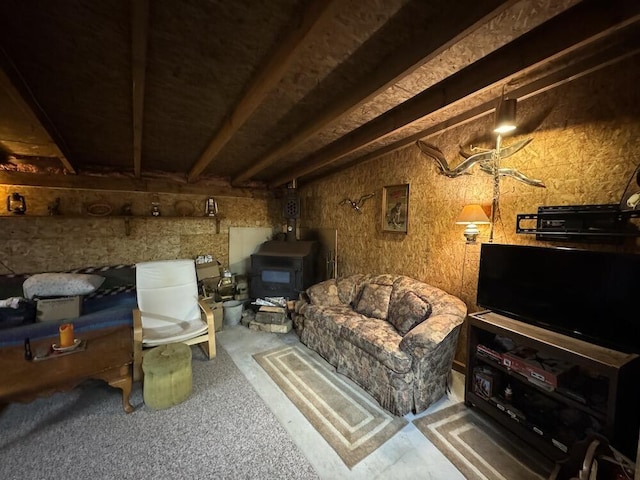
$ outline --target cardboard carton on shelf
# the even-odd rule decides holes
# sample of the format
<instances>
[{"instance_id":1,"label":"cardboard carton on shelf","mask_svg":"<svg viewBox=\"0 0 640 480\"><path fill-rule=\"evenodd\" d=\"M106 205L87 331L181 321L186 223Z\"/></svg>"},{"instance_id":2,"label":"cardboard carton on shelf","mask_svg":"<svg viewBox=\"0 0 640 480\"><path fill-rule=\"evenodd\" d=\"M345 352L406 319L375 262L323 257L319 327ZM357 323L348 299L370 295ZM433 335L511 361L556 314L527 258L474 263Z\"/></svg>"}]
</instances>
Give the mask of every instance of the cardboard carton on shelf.
<instances>
[{"instance_id":1,"label":"cardboard carton on shelf","mask_svg":"<svg viewBox=\"0 0 640 480\"><path fill-rule=\"evenodd\" d=\"M45 298L37 299L36 304L37 313L36 314L36 321L41 322L52 321L66 319L73 319L79 317L81 313L82 301L82 296L69 296L67 297Z\"/></svg>"},{"instance_id":2,"label":"cardboard carton on shelf","mask_svg":"<svg viewBox=\"0 0 640 480\"><path fill-rule=\"evenodd\" d=\"M476 347L476 351L479 356L492 360L498 363L498 364L502 364L503 357L502 354L495 350L482 344L478 344Z\"/></svg>"},{"instance_id":3,"label":"cardboard carton on shelf","mask_svg":"<svg viewBox=\"0 0 640 480\"><path fill-rule=\"evenodd\" d=\"M503 354L503 366L504 366L536 382L542 382L554 388L576 368L573 364L549 357L544 356L538 352L528 347L518 347Z\"/></svg>"},{"instance_id":4,"label":"cardboard carton on shelf","mask_svg":"<svg viewBox=\"0 0 640 480\"><path fill-rule=\"evenodd\" d=\"M498 394L500 387L500 376L492 369L488 367L478 366L474 368L473 375L474 375L473 382L473 392L486 399L488 399Z\"/></svg>"}]
</instances>

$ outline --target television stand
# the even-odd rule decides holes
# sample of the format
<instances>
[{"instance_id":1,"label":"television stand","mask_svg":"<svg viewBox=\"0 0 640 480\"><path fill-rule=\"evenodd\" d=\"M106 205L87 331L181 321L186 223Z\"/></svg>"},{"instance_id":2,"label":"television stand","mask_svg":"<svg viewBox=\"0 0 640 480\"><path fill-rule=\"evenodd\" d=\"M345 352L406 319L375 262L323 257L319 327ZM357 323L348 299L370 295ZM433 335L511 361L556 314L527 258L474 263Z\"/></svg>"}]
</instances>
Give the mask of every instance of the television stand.
<instances>
[{"instance_id":1,"label":"television stand","mask_svg":"<svg viewBox=\"0 0 640 480\"><path fill-rule=\"evenodd\" d=\"M465 404L476 408L554 461L561 461L567 457L573 445L596 433L606 437L612 446L629 458L635 458L640 424L640 389L637 384L640 374L640 356L609 349L503 316L491 311L482 311L468 316L469 329L465 389Z\"/></svg>"}]
</instances>

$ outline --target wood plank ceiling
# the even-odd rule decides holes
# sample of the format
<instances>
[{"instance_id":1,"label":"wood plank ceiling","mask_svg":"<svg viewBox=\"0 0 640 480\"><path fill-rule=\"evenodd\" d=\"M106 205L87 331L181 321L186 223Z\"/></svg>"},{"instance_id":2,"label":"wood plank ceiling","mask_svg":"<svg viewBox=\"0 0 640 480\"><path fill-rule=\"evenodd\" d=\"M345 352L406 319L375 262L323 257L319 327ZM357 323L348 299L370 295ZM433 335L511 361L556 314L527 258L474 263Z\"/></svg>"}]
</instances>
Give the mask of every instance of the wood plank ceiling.
<instances>
[{"instance_id":1,"label":"wood plank ceiling","mask_svg":"<svg viewBox=\"0 0 640 480\"><path fill-rule=\"evenodd\" d=\"M635 0L491 0L479 1L421 0L180 0L63 0L52 2L29 0L4 0L0 4L3 26L0 30L0 181L38 185L78 186L87 184L88 175L143 181L149 178L162 178L185 184L213 184L249 188L279 187L293 181L310 181L411 144L416 140L492 112L503 90L509 98L526 98L639 52L640 42L640 3Z\"/></svg>"}]
</instances>

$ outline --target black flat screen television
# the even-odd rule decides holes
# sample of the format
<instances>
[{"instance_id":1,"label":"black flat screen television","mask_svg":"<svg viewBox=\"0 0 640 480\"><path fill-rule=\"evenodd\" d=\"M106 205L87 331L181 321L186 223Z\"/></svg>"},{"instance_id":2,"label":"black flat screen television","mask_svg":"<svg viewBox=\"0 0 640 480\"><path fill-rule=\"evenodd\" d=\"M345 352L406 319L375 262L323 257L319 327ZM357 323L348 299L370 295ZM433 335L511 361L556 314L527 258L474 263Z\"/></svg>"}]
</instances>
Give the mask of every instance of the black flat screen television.
<instances>
[{"instance_id":1,"label":"black flat screen television","mask_svg":"<svg viewBox=\"0 0 640 480\"><path fill-rule=\"evenodd\" d=\"M640 294L640 255L610 252L602 252L565 248L554 248L493 244L482 244L481 249L477 301L479 306L513 318L609 348L626 352L640 353L640 313L638 309Z\"/></svg>"}]
</instances>

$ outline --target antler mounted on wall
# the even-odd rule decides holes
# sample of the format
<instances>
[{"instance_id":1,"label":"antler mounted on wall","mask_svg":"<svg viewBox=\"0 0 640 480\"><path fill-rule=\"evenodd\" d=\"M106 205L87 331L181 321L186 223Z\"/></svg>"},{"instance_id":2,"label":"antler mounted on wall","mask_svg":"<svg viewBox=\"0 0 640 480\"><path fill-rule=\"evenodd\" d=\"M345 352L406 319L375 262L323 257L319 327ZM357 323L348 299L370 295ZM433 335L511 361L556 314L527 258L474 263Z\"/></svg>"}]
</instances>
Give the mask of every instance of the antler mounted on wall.
<instances>
[{"instance_id":1,"label":"antler mounted on wall","mask_svg":"<svg viewBox=\"0 0 640 480\"><path fill-rule=\"evenodd\" d=\"M435 160L442 174L448 177L452 178L468 172L475 164L479 164L481 171L491 175L494 175L494 168L492 164L495 149L483 150L481 152L473 154L460 149L460 155L465 159L455 167L451 168L448 162L439 148L431 144L418 140L416 144L423 154ZM501 176L508 176L529 185L539 187L545 187L543 180L529 178L524 174L515 169L509 168L499 168L497 173ZM499 157L502 159L507 158L518 152L533 140L530 138L519 141L507 147L500 148Z\"/></svg>"},{"instance_id":2,"label":"antler mounted on wall","mask_svg":"<svg viewBox=\"0 0 640 480\"><path fill-rule=\"evenodd\" d=\"M348 205L352 207L356 211L360 214L362 214L361 208L365 201L375 196L375 193L371 193L362 196L356 201L346 198L339 202L338 205Z\"/></svg>"}]
</instances>

